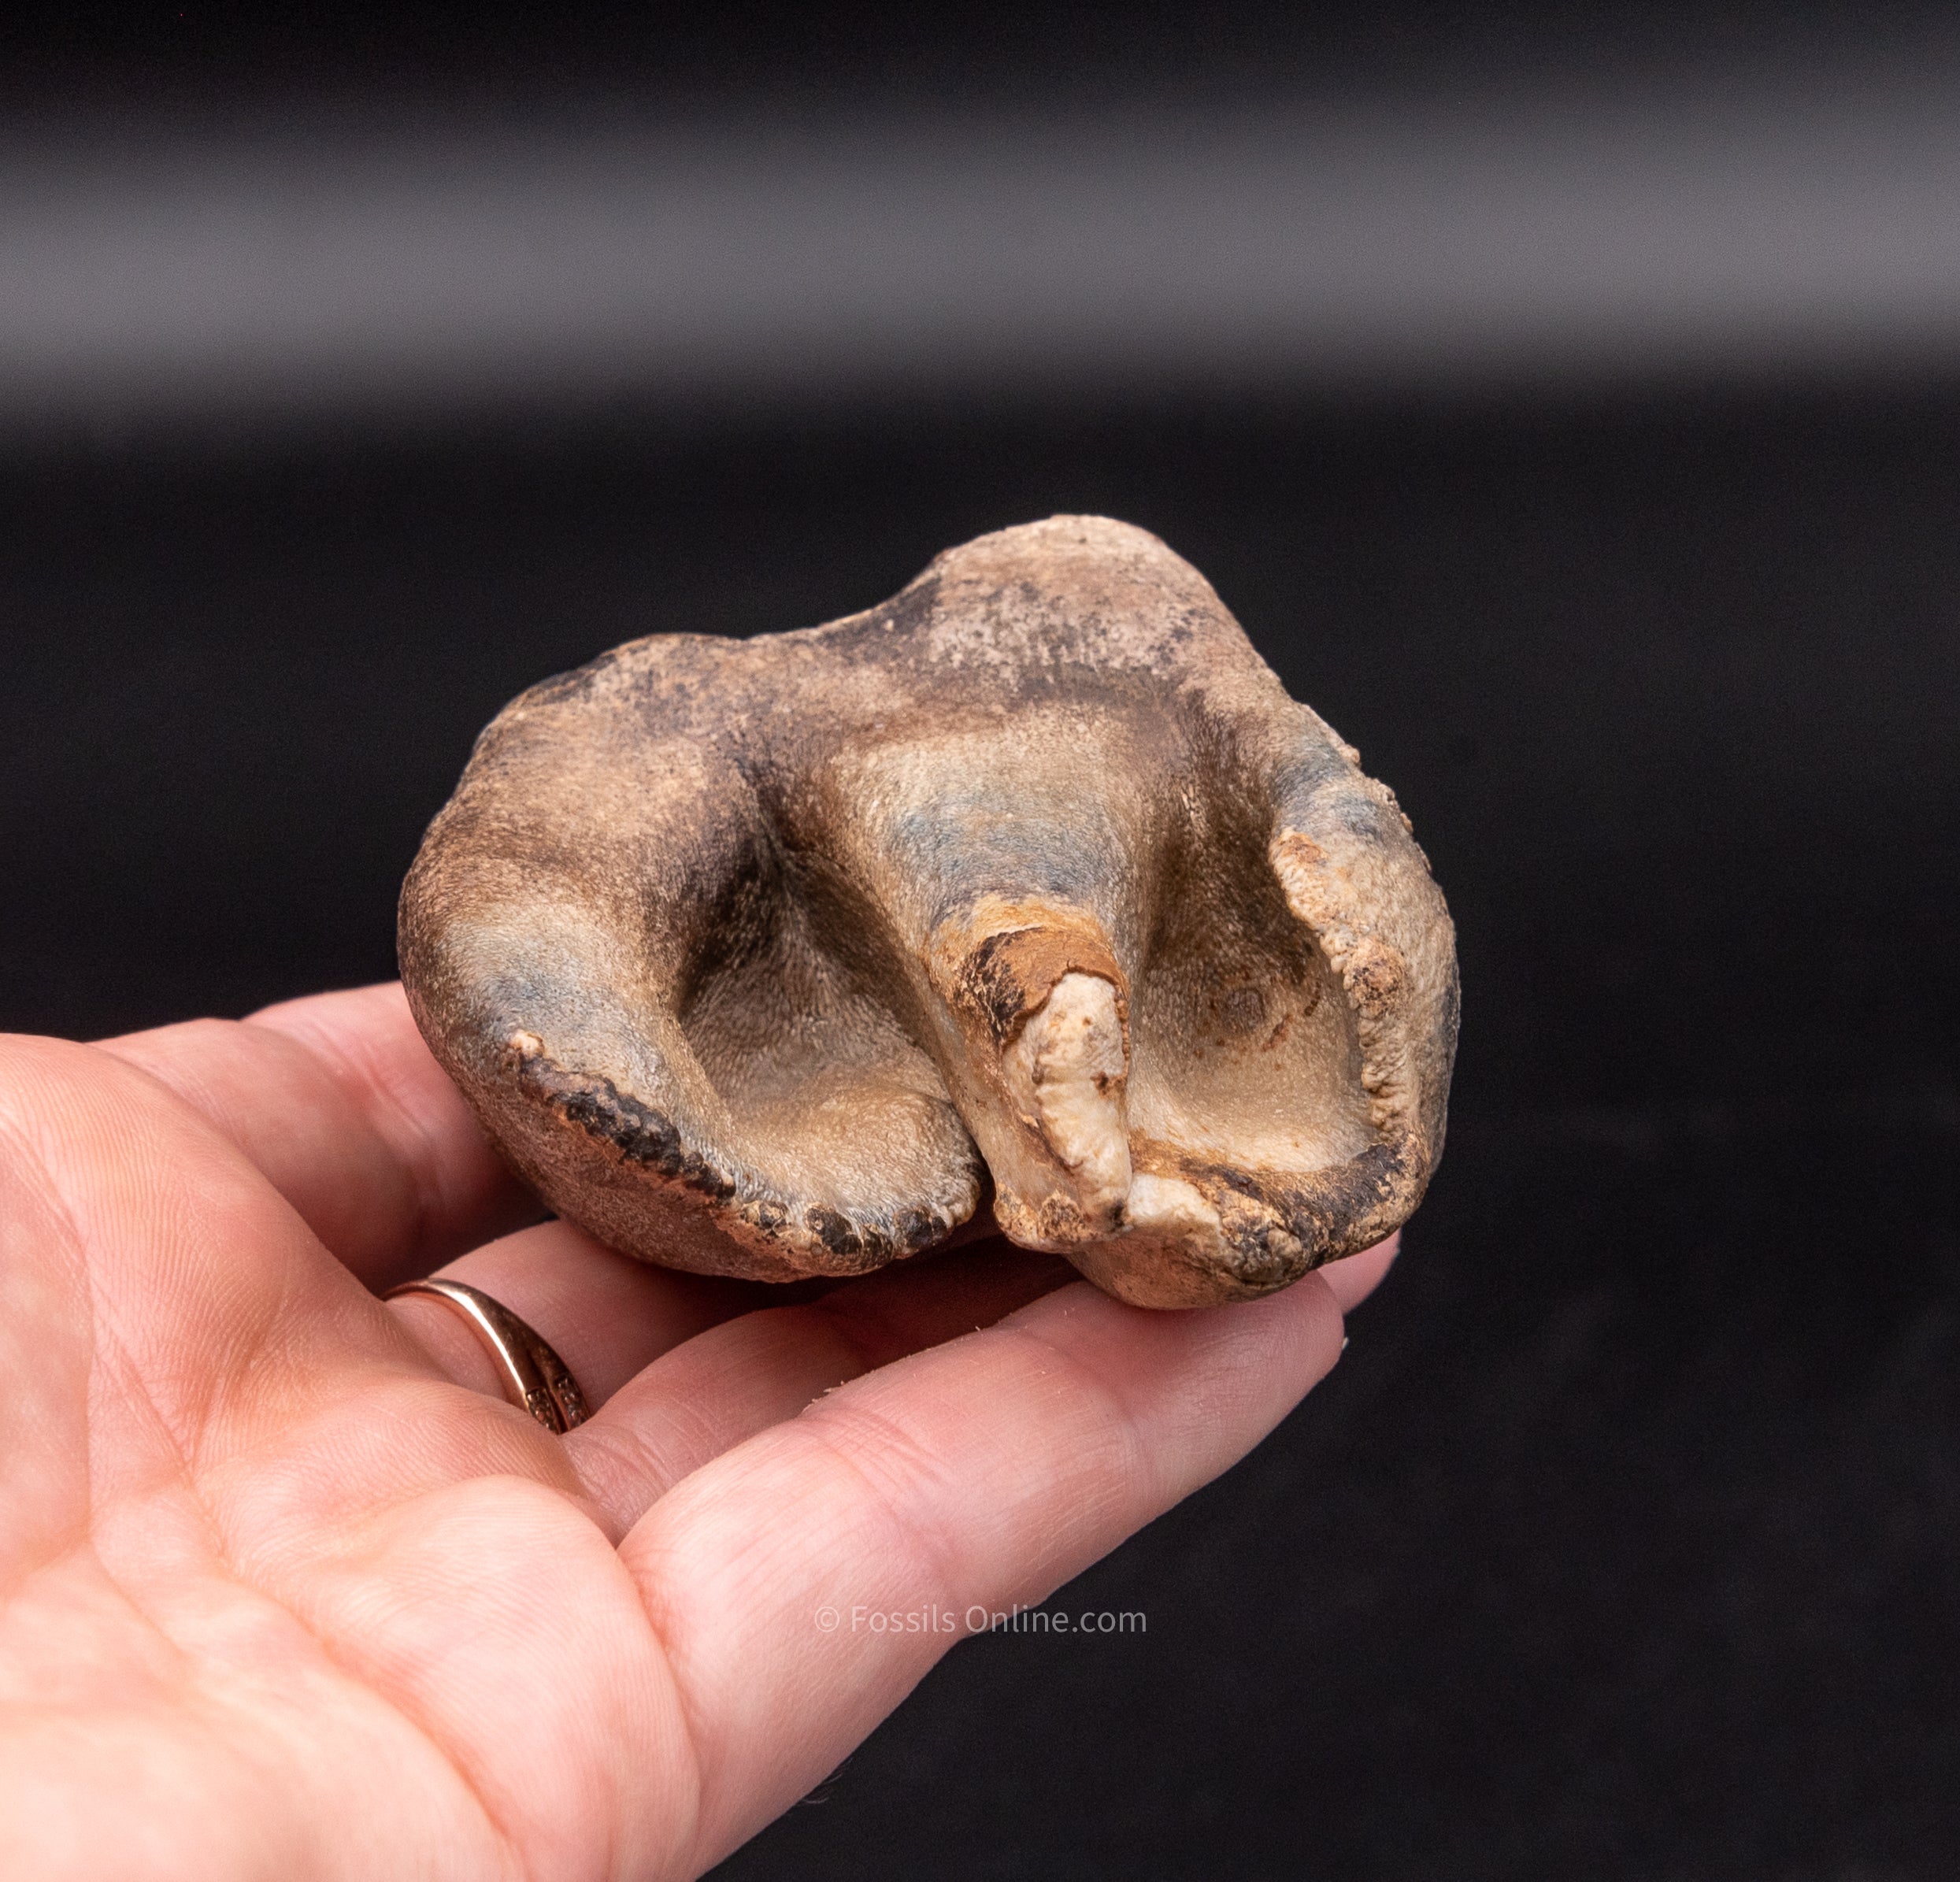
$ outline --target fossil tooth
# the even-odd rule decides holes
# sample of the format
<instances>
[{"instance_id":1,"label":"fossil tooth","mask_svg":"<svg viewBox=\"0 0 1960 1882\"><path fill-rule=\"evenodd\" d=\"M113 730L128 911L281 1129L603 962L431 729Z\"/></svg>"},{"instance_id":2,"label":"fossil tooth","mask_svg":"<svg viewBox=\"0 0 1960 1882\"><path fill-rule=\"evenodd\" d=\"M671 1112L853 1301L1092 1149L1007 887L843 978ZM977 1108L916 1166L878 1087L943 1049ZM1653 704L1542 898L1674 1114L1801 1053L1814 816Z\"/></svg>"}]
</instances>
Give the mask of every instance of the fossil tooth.
<instances>
[{"instance_id":1,"label":"fossil tooth","mask_svg":"<svg viewBox=\"0 0 1960 1882\"><path fill-rule=\"evenodd\" d=\"M1262 1294L1389 1233L1415 1208L1441 1150L1458 1001L1450 918L1392 795L1311 710L1290 700L1201 576L1144 532L1102 518L1054 517L950 550L891 602L823 628L742 641L669 634L633 642L521 696L488 728L409 875L400 915L402 967L418 1023L504 1151L554 1207L619 1249L675 1267L776 1279L861 1272L945 1239L984 1206L1014 1241L1059 1251L1109 1292L1147 1306L1187 1306Z\"/></svg>"}]
</instances>

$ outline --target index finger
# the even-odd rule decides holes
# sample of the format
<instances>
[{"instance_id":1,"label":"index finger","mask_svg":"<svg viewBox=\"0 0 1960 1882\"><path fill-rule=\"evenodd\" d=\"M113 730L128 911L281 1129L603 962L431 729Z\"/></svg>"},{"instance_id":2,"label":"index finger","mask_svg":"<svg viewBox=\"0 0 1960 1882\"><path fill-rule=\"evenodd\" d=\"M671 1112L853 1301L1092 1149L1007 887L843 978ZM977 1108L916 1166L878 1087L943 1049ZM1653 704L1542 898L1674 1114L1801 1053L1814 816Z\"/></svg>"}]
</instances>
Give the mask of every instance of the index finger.
<instances>
[{"instance_id":1,"label":"index finger","mask_svg":"<svg viewBox=\"0 0 1960 1882\"><path fill-rule=\"evenodd\" d=\"M100 1048L149 1073L229 1137L279 1191L326 1246L365 1282L376 1287L429 1269L486 1240L537 1219L544 1212L492 1149L464 1099L421 1040L398 983L302 998L267 1008L241 1021L202 1019L103 1041Z\"/></svg>"}]
</instances>

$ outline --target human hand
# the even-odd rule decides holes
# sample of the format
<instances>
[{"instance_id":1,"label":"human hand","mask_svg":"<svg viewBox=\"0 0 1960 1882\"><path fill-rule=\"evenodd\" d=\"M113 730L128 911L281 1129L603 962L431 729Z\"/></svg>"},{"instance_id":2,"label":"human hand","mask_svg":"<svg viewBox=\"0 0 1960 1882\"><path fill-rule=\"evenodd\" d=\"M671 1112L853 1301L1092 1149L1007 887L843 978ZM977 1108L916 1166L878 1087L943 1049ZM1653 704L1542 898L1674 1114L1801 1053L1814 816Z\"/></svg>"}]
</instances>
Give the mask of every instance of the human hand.
<instances>
[{"instance_id":1,"label":"human hand","mask_svg":"<svg viewBox=\"0 0 1960 1882\"><path fill-rule=\"evenodd\" d=\"M911 1688L956 1636L852 1627L853 1610L963 1615L1034 1603L1251 1447L1335 1362L1342 1317L1392 1258L1388 1243L1259 1302L1184 1313L1130 1309L1074 1280L1062 1262L991 1241L811 1293L642 1267L538 1211L498 1163L390 986L292 1002L240 1023L200 1021L93 1047L17 1038L0 1058L0 1871L9 1877L653 1877L698 1873L821 1780ZM441 1305L374 1291L443 1264L527 1320L567 1361L596 1413L563 1438L502 1402L487 1354Z\"/></svg>"}]
</instances>

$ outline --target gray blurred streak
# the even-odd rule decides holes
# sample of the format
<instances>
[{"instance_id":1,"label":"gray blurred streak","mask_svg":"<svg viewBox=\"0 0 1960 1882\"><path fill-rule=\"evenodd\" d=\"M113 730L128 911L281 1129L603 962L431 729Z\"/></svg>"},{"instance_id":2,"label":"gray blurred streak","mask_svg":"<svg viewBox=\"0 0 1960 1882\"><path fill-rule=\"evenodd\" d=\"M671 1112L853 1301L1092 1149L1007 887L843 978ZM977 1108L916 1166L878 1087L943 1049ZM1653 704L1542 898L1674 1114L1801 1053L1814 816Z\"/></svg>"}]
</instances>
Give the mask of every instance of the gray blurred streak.
<instances>
[{"instance_id":1,"label":"gray blurred streak","mask_svg":"<svg viewBox=\"0 0 1960 1882\"><path fill-rule=\"evenodd\" d=\"M541 113L524 124L320 127L17 128L0 146L0 430L224 420L425 417L472 407L634 397L683 406L931 395L1408 388L1879 366L1960 359L1960 92L1941 83L1823 83L1421 101L1305 101L1208 111L1193 105L743 120L626 112Z\"/></svg>"}]
</instances>

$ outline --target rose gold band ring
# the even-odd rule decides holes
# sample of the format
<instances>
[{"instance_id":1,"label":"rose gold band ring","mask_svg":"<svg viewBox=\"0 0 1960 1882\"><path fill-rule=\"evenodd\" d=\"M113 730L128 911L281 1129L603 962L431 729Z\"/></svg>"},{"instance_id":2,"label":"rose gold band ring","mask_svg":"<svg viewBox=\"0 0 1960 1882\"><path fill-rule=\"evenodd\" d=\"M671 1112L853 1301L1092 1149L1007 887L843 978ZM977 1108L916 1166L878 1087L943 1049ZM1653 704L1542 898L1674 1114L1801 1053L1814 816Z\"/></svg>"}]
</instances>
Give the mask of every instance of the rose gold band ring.
<instances>
[{"instance_id":1,"label":"rose gold band ring","mask_svg":"<svg viewBox=\"0 0 1960 1882\"><path fill-rule=\"evenodd\" d=\"M582 1394L568 1368L553 1348L524 1321L483 1291L456 1281L433 1278L407 1281L388 1291L387 1299L414 1295L427 1295L446 1305L468 1321L493 1357L508 1399L550 1431L561 1434L584 1423L590 1413Z\"/></svg>"}]
</instances>

